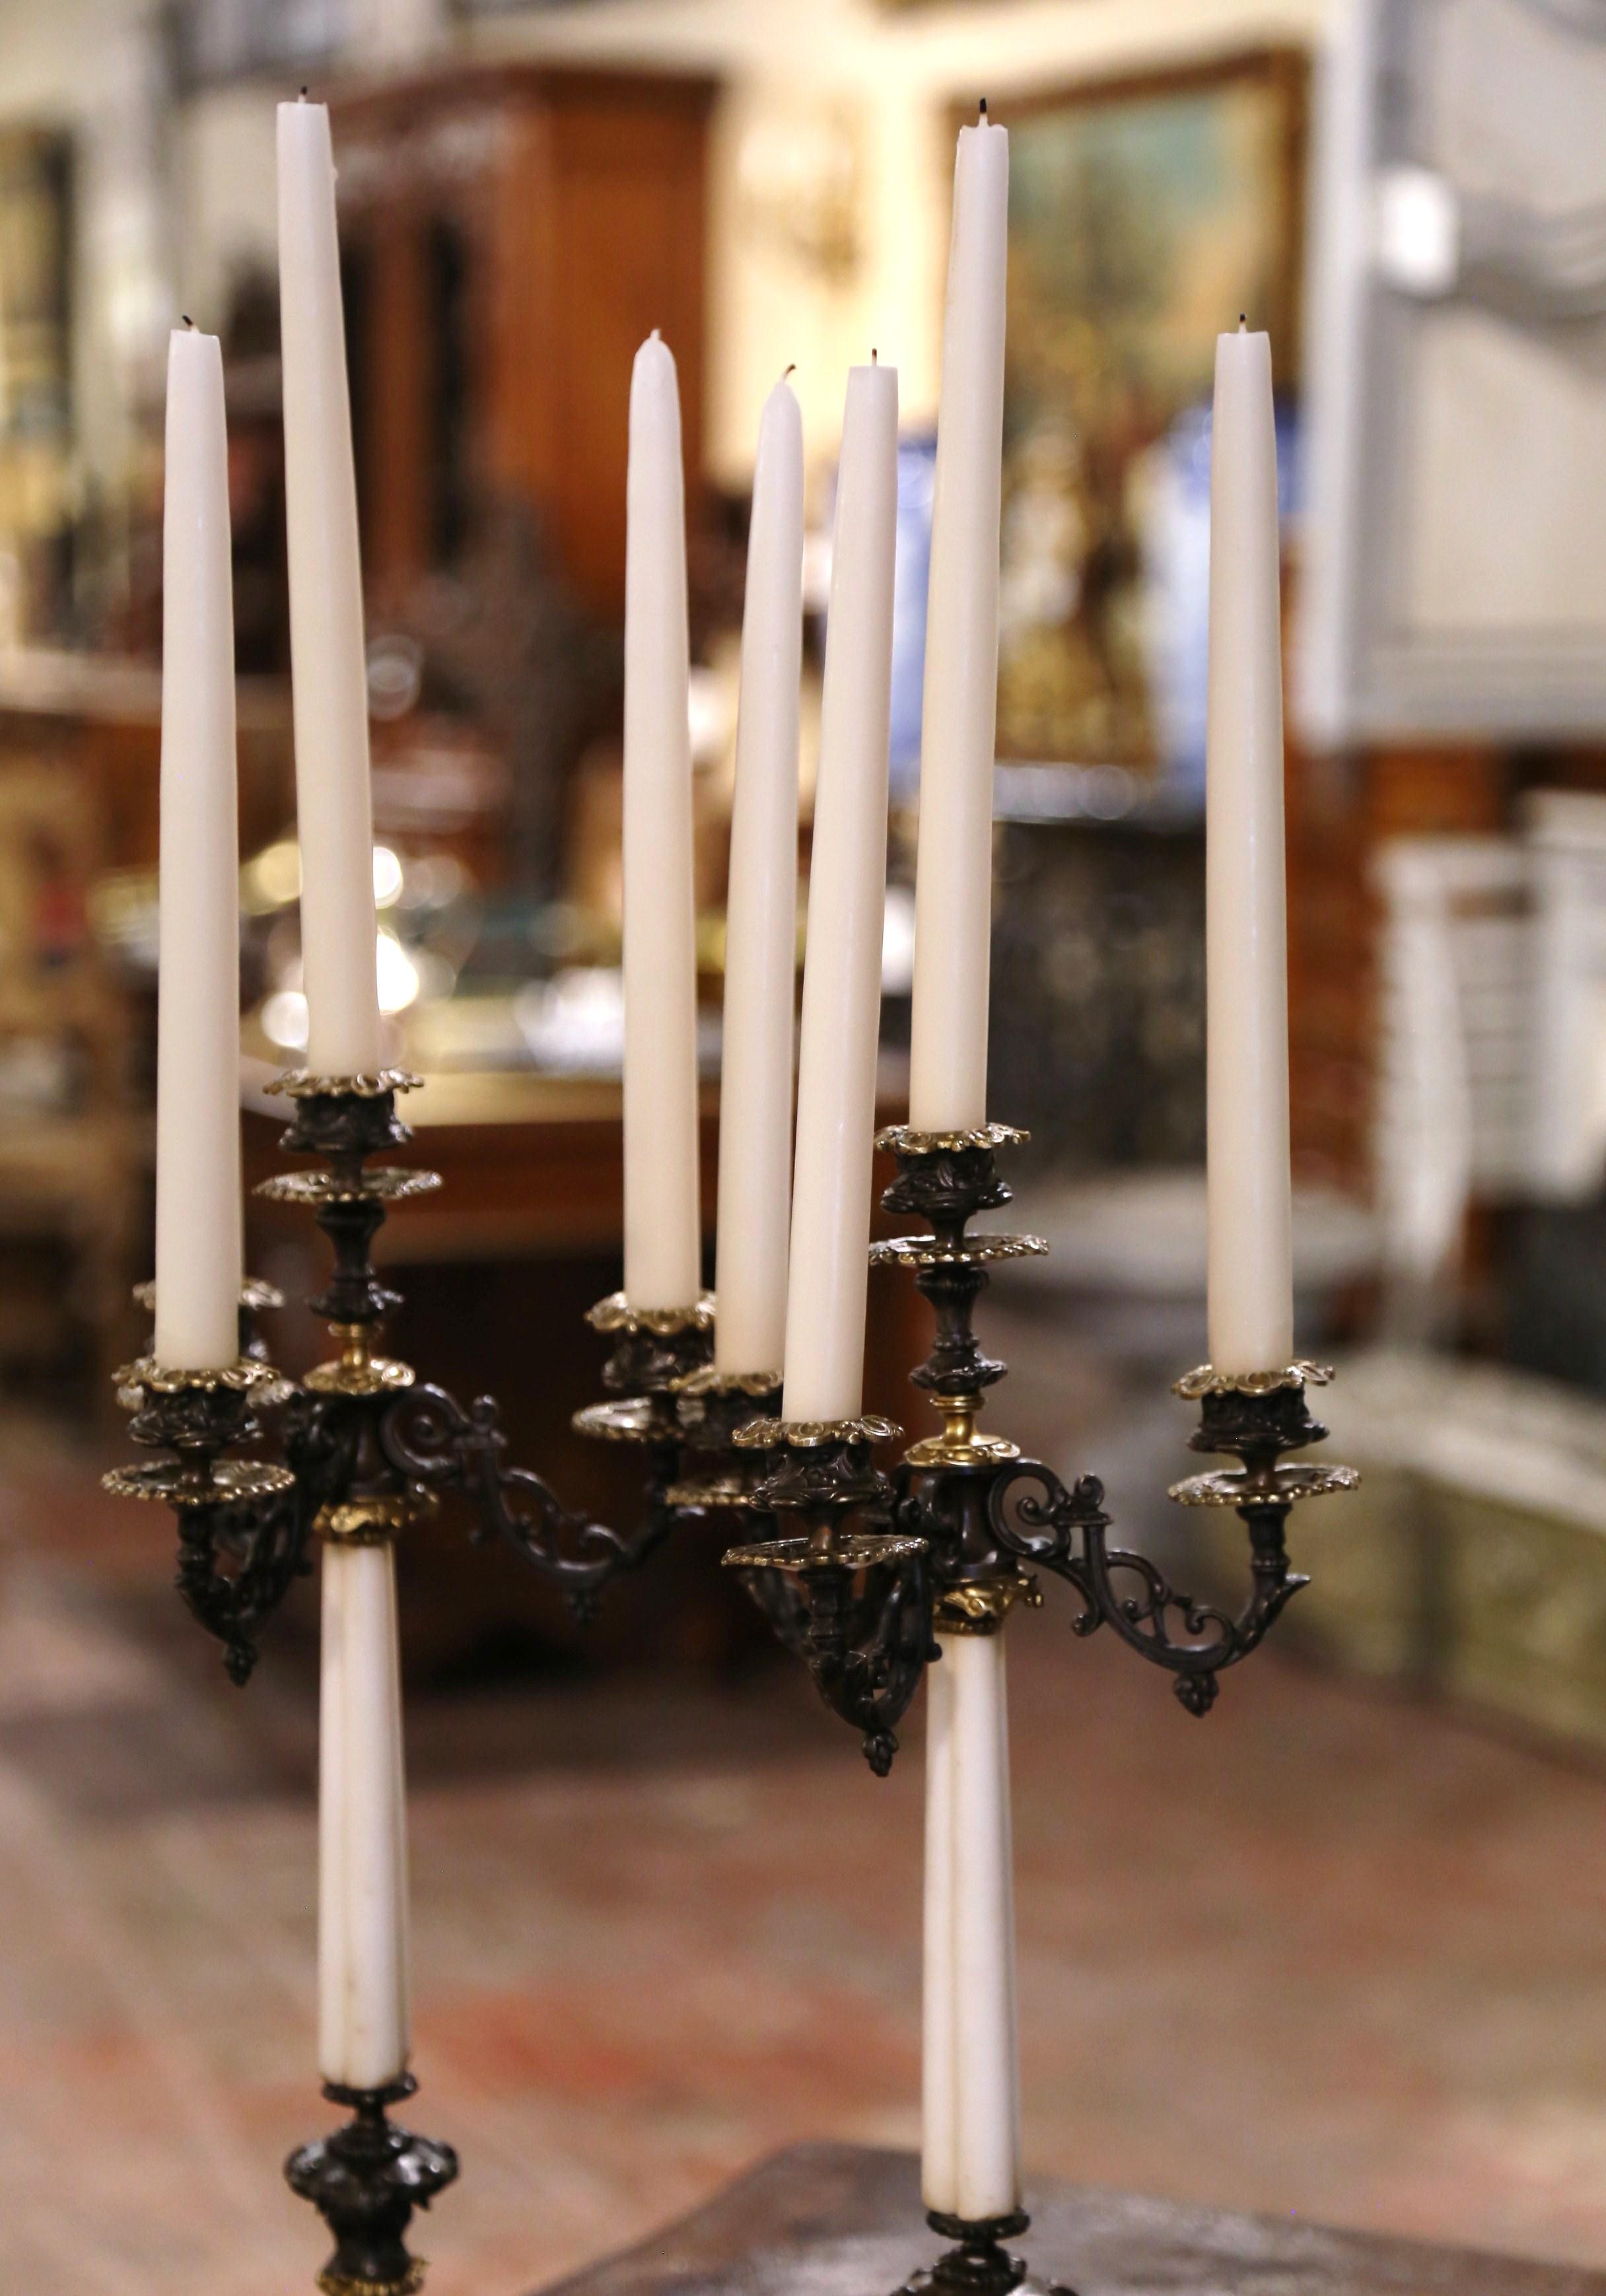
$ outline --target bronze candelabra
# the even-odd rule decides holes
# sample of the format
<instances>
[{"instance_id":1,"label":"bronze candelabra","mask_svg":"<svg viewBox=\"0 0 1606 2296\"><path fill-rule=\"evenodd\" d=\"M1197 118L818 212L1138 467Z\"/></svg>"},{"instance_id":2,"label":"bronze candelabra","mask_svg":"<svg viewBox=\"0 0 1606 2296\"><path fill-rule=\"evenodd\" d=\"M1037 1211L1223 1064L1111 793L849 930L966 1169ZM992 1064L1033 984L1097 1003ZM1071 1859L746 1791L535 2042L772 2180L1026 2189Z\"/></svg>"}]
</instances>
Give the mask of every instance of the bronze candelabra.
<instances>
[{"instance_id":1,"label":"bronze candelabra","mask_svg":"<svg viewBox=\"0 0 1606 2296\"><path fill-rule=\"evenodd\" d=\"M1010 1201L996 1154L1025 1136L1002 1125L931 1135L897 1127L880 1137L899 1167L882 1207L925 1219L930 1231L871 1245L873 1261L909 1269L937 1320L931 1355L911 1374L942 1414L942 1431L912 1444L889 1477L873 1465L873 1444L900 1433L886 1421L752 1424L736 1435L778 1463L753 1492L753 1507L788 1524L784 1536L742 1541L725 1554L788 1647L806 1661L826 1702L860 1733L871 1769L884 1776L897 1751L896 1730L944 1634L999 1634L1012 1609L1042 1603L1038 1570L1066 1580L1078 1599L1072 1631L1084 1637L1105 1626L1139 1654L1170 1673L1177 1699L1196 1718L1209 1712L1222 1672L1252 1652L1305 1578L1290 1569L1284 1529L1294 1501L1354 1486L1352 1469L1282 1460L1326 1435L1307 1408L1307 1390L1331 1376L1323 1367L1299 1361L1250 1376L1227 1376L1204 1365L1176 1382L1176 1392L1201 1406L1192 1448L1236 1456L1241 1464L1191 1477L1169 1491L1179 1504L1235 1509L1248 1529L1251 1589L1236 1615L1172 1587L1151 1558L1109 1544L1102 1485L1090 1474L1068 1488L1052 1469L976 1424L987 1394L1007 1367L983 1351L972 1329L973 1310L994 1264L1046 1250L1035 1236L968 1232L970 1220ZM933 2210L927 2221L953 2247L910 2287L933 2283L948 2296L1008 2296L1027 2269L1002 2243L1028 2229L1026 2214L971 2218Z\"/></svg>"},{"instance_id":2,"label":"bronze candelabra","mask_svg":"<svg viewBox=\"0 0 1606 2296\"><path fill-rule=\"evenodd\" d=\"M339 1352L293 1383L274 1372L254 1327L257 1311L281 1302L270 1287L248 1283L242 1295L241 1358L224 1371L191 1372L143 1358L117 1374L135 1441L164 1456L108 1475L109 1489L174 1507L179 1533L177 1588L200 1624L222 1643L229 1677L242 1686L255 1666L261 1631L297 1577L309 1571L315 1539L393 1540L448 1493L468 1505L475 1537L499 1541L560 1591L575 1614L588 1617L610 1578L642 1562L680 1521L730 1502L754 1480L750 1457L731 1449L727 1429L775 1395L774 1382L720 1381L711 1371L712 1302L706 1296L679 1310L635 1314L619 1296L600 1302L588 1319L611 1340L602 1399L577 1416L585 1434L641 1449L645 1502L640 1522L627 1533L566 1509L542 1477L510 1461L496 1402L483 1396L466 1407L376 1346L384 1321L400 1301L374 1270L371 1247L389 1207L438 1186L438 1175L371 1160L409 1139L394 1101L417 1079L392 1070L348 1078L291 1072L274 1084L294 1110L282 1146L317 1163L263 1182L259 1193L308 1207L333 1248L333 1272L314 1310L327 1321ZM423 2272L405 2244L410 2219L458 2175L453 2149L396 2126L388 2112L416 2087L407 2072L379 2089L326 2084L324 2095L351 2115L344 2126L291 2155L287 2180L323 2214L336 2244L318 2279L325 2296L412 2296Z\"/></svg>"},{"instance_id":3,"label":"bronze candelabra","mask_svg":"<svg viewBox=\"0 0 1606 2296\"><path fill-rule=\"evenodd\" d=\"M1102 1625L1167 1671L1190 1713L1209 1711L1221 1672L1253 1650L1303 1579L1289 1569L1283 1529L1293 1500L1353 1483L1350 1470L1280 1462L1325 1433L1306 1409L1305 1390L1328 1374L1302 1362L1238 1380L1201 1369L1177 1384L1202 1410L1193 1447L1237 1455L1241 1466L1193 1477L1172 1491L1182 1503L1235 1507L1249 1529L1252 1591L1236 1617L1174 1590L1150 1559L1108 1545L1102 1488L1091 1475L1072 1485L976 1425L987 1391L1006 1371L975 1340L971 1315L992 1264L1045 1248L1034 1237L966 1233L971 1218L1009 1201L995 1152L1024 1137L1002 1125L955 1135L884 1134L899 1166L884 1206L925 1218L931 1232L872 1246L873 1258L909 1268L937 1316L931 1356L911 1375L942 1413L943 1432L913 1444L889 1478L874 1465L873 1447L901 1431L873 1415L823 1424L779 1419L779 1377L723 1377L712 1368L713 1300L637 1314L617 1294L589 1313L611 1342L602 1399L576 1416L581 1432L640 1449L645 1506L628 1532L569 1511L539 1474L512 1463L494 1399L463 1405L376 1347L397 1299L373 1267L372 1242L390 1206L438 1185L437 1175L371 1160L409 1138L394 1101L417 1079L389 1070L349 1078L291 1072L275 1084L294 1111L281 1144L315 1164L263 1182L260 1193L307 1206L332 1246L334 1268L315 1307L340 1350L294 1383L274 1372L254 1327L257 1312L281 1303L267 1286L245 1287L240 1360L224 1371L193 1373L143 1358L118 1375L135 1440L164 1456L107 1477L109 1488L174 1507L179 1533L178 1590L241 1685L251 1675L262 1629L322 1538L393 1539L447 1493L468 1505L476 1537L502 1542L588 1617L611 1578L643 1562L679 1522L723 1517L734 1535L725 1556L832 1707L859 1732L873 1770L885 1775L897 1751L896 1729L938 1648L933 1631L997 1633L1012 1606L1041 1603L1035 1569L1065 1578L1079 1599L1072 1630L1085 1636ZM412 2296L422 2270L405 2244L411 2217L457 2176L456 2154L389 2119L415 2084L406 2072L383 2088L324 2087L349 2120L291 2155L288 2181L324 2215L336 2246L318 2281L326 2296ZM981 2220L932 2212L931 2227L955 2244L930 2276L951 2296L1007 2296L1026 2269L1001 2243L1027 2228L1023 2214Z\"/></svg>"}]
</instances>

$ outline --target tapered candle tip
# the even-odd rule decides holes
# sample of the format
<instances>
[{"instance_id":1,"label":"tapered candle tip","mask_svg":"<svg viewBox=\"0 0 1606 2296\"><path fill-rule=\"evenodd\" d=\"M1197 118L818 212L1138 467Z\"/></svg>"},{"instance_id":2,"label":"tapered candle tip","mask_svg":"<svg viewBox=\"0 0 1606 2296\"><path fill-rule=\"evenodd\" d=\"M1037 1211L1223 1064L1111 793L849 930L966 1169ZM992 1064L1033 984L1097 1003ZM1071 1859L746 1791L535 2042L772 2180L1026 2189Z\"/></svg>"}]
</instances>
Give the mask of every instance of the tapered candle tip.
<instances>
[{"instance_id":1,"label":"tapered candle tip","mask_svg":"<svg viewBox=\"0 0 1606 2296\"><path fill-rule=\"evenodd\" d=\"M654 327L651 332L649 340L655 341L661 341L661 332L658 327Z\"/></svg>"}]
</instances>

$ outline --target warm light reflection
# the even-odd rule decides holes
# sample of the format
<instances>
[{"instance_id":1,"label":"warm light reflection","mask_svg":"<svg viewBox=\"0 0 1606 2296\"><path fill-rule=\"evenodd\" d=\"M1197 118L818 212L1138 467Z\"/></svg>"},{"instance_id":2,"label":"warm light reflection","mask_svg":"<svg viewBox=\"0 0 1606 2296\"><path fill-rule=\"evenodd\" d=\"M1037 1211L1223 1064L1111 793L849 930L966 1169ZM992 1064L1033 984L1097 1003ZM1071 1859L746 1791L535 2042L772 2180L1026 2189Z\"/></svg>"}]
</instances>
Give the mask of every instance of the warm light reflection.
<instances>
[{"instance_id":1,"label":"warm light reflection","mask_svg":"<svg viewBox=\"0 0 1606 2296\"><path fill-rule=\"evenodd\" d=\"M299 1051L305 1048L308 1032L306 998L300 991L285 989L274 992L266 997L261 1008L260 1018L263 1031L271 1042L288 1050Z\"/></svg>"},{"instance_id":2,"label":"warm light reflection","mask_svg":"<svg viewBox=\"0 0 1606 2296\"><path fill-rule=\"evenodd\" d=\"M295 838L285 838L270 844L246 864L242 873L242 900L248 914L262 914L288 906L300 898L300 866L299 845ZM373 883L376 906L382 908L393 906L401 895L404 870L399 857L390 848L376 845L373 849Z\"/></svg>"},{"instance_id":3,"label":"warm light reflection","mask_svg":"<svg viewBox=\"0 0 1606 2296\"><path fill-rule=\"evenodd\" d=\"M420 993L421 979L418 968L393 933L384 930L378 934L376 953L380 1011L387 1016L401 1012L415 1002Z\"/></svg>"}]
</instances>

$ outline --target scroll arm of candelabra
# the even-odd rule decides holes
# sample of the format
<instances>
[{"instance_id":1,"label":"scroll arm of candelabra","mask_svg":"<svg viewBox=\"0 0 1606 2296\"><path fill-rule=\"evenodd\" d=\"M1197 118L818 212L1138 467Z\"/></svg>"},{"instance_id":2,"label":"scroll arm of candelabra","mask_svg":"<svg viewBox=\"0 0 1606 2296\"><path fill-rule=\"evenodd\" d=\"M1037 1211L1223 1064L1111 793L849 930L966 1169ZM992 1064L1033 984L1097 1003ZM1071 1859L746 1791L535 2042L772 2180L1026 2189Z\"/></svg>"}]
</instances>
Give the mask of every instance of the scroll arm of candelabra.
<instances>
[{"instance_id":1,"label":"scroll arm of candelabra","mask_svg":"<svg viewBox=\"0 0 1606 2296\"><path fill-rule=\"evenodd\" d=\"M1083 1543L1090 1526L1109 1527L1102 1508L1103 1488L1097 1477L1085 1476L1069 1489L1046 1464L1025 1457L1011 1462L997 1473L987 1491L988 1522L1000 1546L1012 1554L1038 1565L1064 1579L1080 1596L1083 1607L1072 1621L1072 1631L1080 1637L1093 1634L1104 1620Z\"/></svg>"},{"instance_id":2,"label":"scroll arm of candelabra","mask_svg":"<svg viewBox=\"0 0 1606 2296\"><path fill-rule=\"evenodd\" d=\"M1288 1505L1274 1502L1242 1510L1254 1542L1254 1584L1237 1617L1171 1586L1150 1557L1106 1544L1110 1526L1098 1479L1085 1477L1070 1490L1041 1462L1023 1460L1003 1468L989 1489L988 1513L995 1534L1004 1549L1064 1578L1076 1588L1085 1606L1072 1626L1083 1636L1107 1624L1131 1649L1173 1674L1175 1693L1186 1710L1201 1718L1216 1702L1219 1672L1252 1652L1292 1595L1309 1580L1290 1570L1282 1535Z\"/></svg>"},{"instance_id":3,"label":"scroll arm of candelabra","mask_svg":"<svg viewBox=\"0 0 1606 2296\"><path fill-rule=\"evenodd\" d=\"M498 1539L555 1587L581 1624L593 1617L604 1587L611 1579L642 1562L671 1529L674 1517L660 1493L668 1476L653 1472L646 1515L639 1529L629 1535L567 1509L548 1484L531 1470L506 1463L507 1442L495 1399L481 1396L465 1411L447 1390L422 1382L398 1392L380 1419L377 1441L387 1463L416 1488L457 1495L473 1511L475 1540Z\"/></svg>"}]
</instances>

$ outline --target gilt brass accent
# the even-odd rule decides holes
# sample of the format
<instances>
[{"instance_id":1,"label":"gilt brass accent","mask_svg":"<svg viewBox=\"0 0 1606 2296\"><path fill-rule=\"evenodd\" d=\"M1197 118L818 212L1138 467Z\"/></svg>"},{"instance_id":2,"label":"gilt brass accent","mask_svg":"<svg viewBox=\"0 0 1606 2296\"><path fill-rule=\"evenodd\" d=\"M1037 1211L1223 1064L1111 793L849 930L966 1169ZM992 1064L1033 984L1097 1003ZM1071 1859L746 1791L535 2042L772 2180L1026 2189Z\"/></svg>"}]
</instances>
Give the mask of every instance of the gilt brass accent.
<instances>
[{"instance_id":1,"label":"gilt brass accent","mask_svg":"<svg viewBox=\"0 0 1606 2296\"><path fill-rule=\"evenodd\" d=\"M406 1092L422 1087L422 1077L403 1069L387 1068L351 1076L327 1076L302 1069L283 1071L263 1087L266 1095L294 1099L348 1096L363 1099L377 1099L396 1092Z\"/></svg>"},{"instance_id":2,"label":"gilt brass accent","mask_svg":"<svg viewBox=\"0 0 1606 2296\"><path fill-rule=\"evenodd\" d=\"M434 1511L432 1495L426 1505L406 1493L388 1493L341 1502L322 1509L315 1519L315 1530L328 1542L353 1546L377 1546L389 1543L422 1513Z\"/></svg>"},{"instance_id":3,"label":"gilt brass accent","mask_svg":"<svg viewBox=\"0 0 1606 2296\"><path fill-rule=\"evenodd\" d=\"M606 1400L581 1407L573 1415L571 1423L577 1432L592 1439L618 1443L643 1443L662 1438L664 1429L651 1397L629 1397Z\"/></svg>"},{"instance_id":4,"label":"gilt brass accent","mask_svg":"<svg viewBox=\"0 0 1606 2296\"><path fill-rule=\"evenodd\" d=\"M782 1386L782 1375L779 1372L722 1373L711 1365L704 1365L689 1372L672 1382L672 1391L678 1396L697 1398L733 1395L758 1398L774 1395Z\"/></svg>"},{"instance_id":5,"label":"gilt brass accent","mask_svg":"<svg viewBox=\"0 0 1606 2296\"><path fill-rule=\"evenodd\" d=\"M209 1462L206 1480L196 1480L176 1461L157 1461L114 1469L102 1476L102 1488L111 1494L146 1501L158 1500L176 1507L216 1506L240 1499L266 1497L291 1489L295 1478L289 1469L271 1463L221 1459Z\"/></svg>"},{"instance_id":6,"label":"gilt brass accent","mask_svg":"<svg viewBox=\"0 0 1606 2296\"><path fill-rule=\"evenodd\" d=\"M634 1308L622 1290L602 1299L586 1311L586 1321L593 1328L604 1332L647 1332L656 1336L668 1336L690 1330L710 1330L714 1324L715 1296L704 1292L692 1305L665 1308Z\"/></svg>"},{"instance_id":7,"label":"gilt brass accent","mask_svg":"<svg viewBox=\"0 0 1606 2296\"><path fill-rule=\"evenodd\" d=\"M252 1193L266 1200L313 1207L364 1202L399 1202L437 1189L442 1185L440 1175L417 1168L380 1167L348 1172L327 1168L276 1174L257 1184Z\"/></svg>"},{"instance_id":8,"label":"gilt brass accent","mask_svg":"<svg viewBox=\"0 0 1606 2296\"><path fill-rule=\"evenodd\" d=\"M885 1128L876 1136L875 1147L910 1158L982 1150L1026 1144L1031 1136L1026 1131L1000 1123L988 1123L978 1128L936 1132L922 1132L905 1125Z\"/></svg>"},{"instance_id":9,"label":"gilt brass accent","mask_svg":"<svg viewBox=\"0 0 1606 2296\"><path fill-rule=\"evenodd\" d=\"M898 1266L915 1269L979 1267L1014 1259L1047 1254L1047 1241L1036 1235L980 1233L954 1242L933 1236L908 1236L873 1242L869 1248L873 1266Z\"/></svg>"},{"instance_id":10,"label":"gilt brass accent","mask_svg":"<svg viewBox=\"0 0 1606 2296\"><path fill-rule=\"evenodd\" d=\"M920 1468L981 1466L1020 1457L1019 1447L1006 1439L978 1433L976 1423L982 1398L978 1394L935 1395L931 1399L945 1419L943 1433L917 1441L905 1455L905 1464Z\"/></svg>"},{"instance_id":11,"label":"gilt brass accent","mask_svg":"<svg viewBox=\"0 0 1606 2296\"><path fill-rule=\"evenodd\" d=\"M1008 1614L1017 1603L1032 1609L1043 1607L1044 1597L1037 1579L1028 1574L958 1582L940 1587L933 1603L932 1622L935 1633L988 1636L1001 1631Z\"/></svg>"},{"instance_id":12,"label":"gilt brass accent","mask_svg":"<svg viewBox=\"0 0 1606 2296\"><path fill-rule=\"evenodd\" d=\"M836 1444L870 1444L899 1438L903 1431L894 1423L878 1414L863 1414L856 1417L834 1421L791 1421L775 1418L758 1418L738 1431L733 1439L740 1447L760 1449L781 1447L810 1449Z\"/></svg>"},{"instance_id":13,"label":"gilt brass accent","mask_svg":"<svg viewBox=\"0 0 1606 2296\"><path fill-rule=\"evenodd\" d=\"M1323 1386L1331 1383L1334 1374L1331 1366L1299 1358L1289 1365L1270 1369L1238 1374L1218 1372L1208 1362L1185 1374L1174 1383L1173 1391L1185 1400L1196 1400L1211 1394L1235 1393L1258 1397L1285 1388L1301 1389L1307 1385Z\"/></svg>"},{"instance_id":14,"label":"gilt brass accent","mask_svg":"<svg viewBox=\"0 0 1606 2296\"><path fill-rule=\"evenodd\" d=\"M1299 1462L1273 1468L1263 1484L1250 1487L1241 1470L1214 1470L1187 1478L1169 1487L1167 1496L1175 1502L1187 1506L1240 1508L1250 1496L1285 1503L1358 1488L1361 1480L1359 1471L1345 1464Z\"/></svg>"},{"instance_id":15,"label":"gilt brass accent","mask_svg":"<svg viewBox=\"0 0 1606 2296\"><path fill-rule=\"evenodd\" d=\"M371 1330L369 1325L331 1324L331 1334L343 1344L340 1357L315 1366L306 1374L302 1383L315 1393L362 1397L370 1397L410 1387L416 1377L412 1366L399 1360L371 1353Z\"/></svg>"},{"instance_id":16,"label":"gilt brass accent","mask_svg":"<svg viewBox=\"0 0 1606 2296\"><path fill-rule=\"evenodd\" d=\"M161 1365L154 1357L145 1357L118 1368L111 1376L119 1395L126 1390L142 1390L159 1395L175 1395L192 1391L208 1393L225 1388L244 1392L260 1389L278 1378L272 1367L254 1358L242 1357L227 1366L196 1370Z\"/></svg>"},{"instance_id":17,"label":"gilt brass accent","mask_svg":"<svg viewBox=\"0 0 1606 2296\"><path fill-rule=\"evenodd\" d=\"M417 2296L424 2284L427 2259L414 2257L403 2276L381 2282L351 2276L325 2268L316 2275L315 2284L324 2296Z\"/></svg>"},{"instance_id":18,"label":"gilt brass accent","mask_svg":"<svg viewBox=\"0 0 1606 2296\"><path fill-rule=\"evenodd\" d=\"M283 1308L285 1304L284 1294L275 1286L263 1279L247 1276L242 1281L239 1296L239 1307L250 1311ZM154 1278L147 1278L132 1287L132 1296L135 1303L150 1312L154 1312L156 1302L156 1287Z\"/></svg>"}]
</instances>

